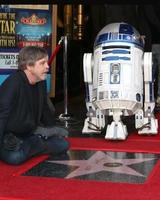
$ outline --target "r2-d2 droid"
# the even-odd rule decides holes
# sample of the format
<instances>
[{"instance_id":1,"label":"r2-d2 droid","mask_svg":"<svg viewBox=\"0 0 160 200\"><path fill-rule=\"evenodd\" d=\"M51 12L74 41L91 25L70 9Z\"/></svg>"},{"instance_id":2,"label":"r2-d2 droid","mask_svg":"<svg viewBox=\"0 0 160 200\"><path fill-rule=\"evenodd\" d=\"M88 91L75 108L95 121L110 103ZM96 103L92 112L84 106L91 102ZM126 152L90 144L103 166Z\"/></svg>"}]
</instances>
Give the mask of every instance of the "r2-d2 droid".
<instances>
[{"instance_id":1,"label":"r2-d2 droid","mask_svg":"<svg viewBox=\"0 0 160 200\"><path fill-rule=\"evenodd\" d=\"M94 132L101 133L102 129L107 125L105 137L105 139L116 140L125 140L128 134L126 126L121 120L121 116L126 116L135 115L135 126L139 134L157 134L158 124L157 119L155 119L153 112L155 105L152 78L152 52L144 52L144 39L134 27L129 24L121 22L123 23L112 23L104 27L98 34L95 41L93 54L91 53L85 53L83 59L84 80L86 87L86 95L87 117L85 120L82 133L92 133ZM110 125L106 123L107 116L113 116L113 120Z\"/></svg>"}]
</instances>

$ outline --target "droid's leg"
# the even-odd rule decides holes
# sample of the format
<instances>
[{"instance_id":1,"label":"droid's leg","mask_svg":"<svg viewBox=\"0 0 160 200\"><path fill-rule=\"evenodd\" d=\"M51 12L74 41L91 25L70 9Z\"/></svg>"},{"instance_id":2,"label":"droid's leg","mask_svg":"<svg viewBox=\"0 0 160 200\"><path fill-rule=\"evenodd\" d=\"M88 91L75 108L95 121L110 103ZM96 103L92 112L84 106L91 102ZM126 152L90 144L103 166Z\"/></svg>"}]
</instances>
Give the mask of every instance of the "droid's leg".
<instances>
[{"instance_id":1,"label":"droid's leg","mask_svg":"<svg viewBox=\"0 0 160 200\"><path fill-rule=\"evenodd\" d=\"M88 111L87 114L87 118L85 120L84 126L82 132L83 133L101 133L103 128L104 128L105 124L105 118L101 111L98 109L94 110L92 106L90 106Z\"/></svg>"},{"instance_id":2,"label":"droid's leg","mask_svg":"<svg viewBox=\"0 0 160 200\"><path fill-rule=\"evenodd\" d=\"M157 119L155 119L154 113L153 113L155 105L153 88L152 79L152 53L150 52L148 52L144 54L144 79L145 91L145 95L144 110L140 110L136 113L135 117L136 127L139 131L137 132L140 134L157 134L158 132L158 123Z\"/></svg>"},{"instance_id":3,"label":"droid's leg","mask_svg":"<svg viewBox=\"0 0 160 200\"><path fill-rule=\"evenodd\" d=\"M101 129L105 126L105 118L101 111L93 105L92 98L93 100L92 89L93 88L92 81L92 72L93 68L92 64L93 64L92 58L92 54L88 53L89 54L84 54L83 60L83 64L84 78L86 89L86 100L87 114L87 118L85 119L84 126L82 132L83 133L93 133L91 132L101 133Z\"/></svg>"},{"instance_id":4,"label":"droid's leg","mask_svg":"<svg viewBox=\"0 0 160 200\"><path fill-rule=\"evenodd\" d=\"M127 136L128 135L126 126L123 124L120 118L120 117L122 114L123 113L119 110L115 110L114 112L113 110L113 120L111 124L107 126L106 135L105 134L105 139L116 140L125 140Z\"/></svg>"},{"instance_id":5,"label":"droid's leg","mask_svg":"<svg viewBox=\"0 0 160 200\"><path fill-rule=\"evenodd\" d=\"M143 110L139 110L136 114L135 116L135 120L136 124L135 122L136 129L138 129L138 134L149 134L147 135L153 134L157 134L158 124L157 118L156 120L155 118L152 111L150 110L150 106L148 106L148 111L144 112Z\"/></svg>"}]
</instances>

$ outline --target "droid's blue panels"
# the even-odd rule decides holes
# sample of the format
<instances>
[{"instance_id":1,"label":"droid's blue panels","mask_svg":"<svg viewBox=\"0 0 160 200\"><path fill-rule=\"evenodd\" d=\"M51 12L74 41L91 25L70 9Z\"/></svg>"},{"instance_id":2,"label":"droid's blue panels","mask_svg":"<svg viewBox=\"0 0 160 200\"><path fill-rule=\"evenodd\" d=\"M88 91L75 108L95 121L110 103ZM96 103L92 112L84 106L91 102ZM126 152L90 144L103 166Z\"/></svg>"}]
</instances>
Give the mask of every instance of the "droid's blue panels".
<instances>
[{"instance_id":1,"label":"droid's blue panels","mask_svg":"<svg viewBox=\"0 0 160 200\"><path fill-rule=\"evenodd\" d=\"M129 24L123 23L113 23L113 30L111 26L112 25L108 25L104 27L102 31L100 31L95 41L94 46L95 47L102 44L106 43L115 42L120 42L131 43L139 47L139 48L143 48L144 47L144 43L142 39L139 34L134 27Z\"/></svg>"}]
</instances>

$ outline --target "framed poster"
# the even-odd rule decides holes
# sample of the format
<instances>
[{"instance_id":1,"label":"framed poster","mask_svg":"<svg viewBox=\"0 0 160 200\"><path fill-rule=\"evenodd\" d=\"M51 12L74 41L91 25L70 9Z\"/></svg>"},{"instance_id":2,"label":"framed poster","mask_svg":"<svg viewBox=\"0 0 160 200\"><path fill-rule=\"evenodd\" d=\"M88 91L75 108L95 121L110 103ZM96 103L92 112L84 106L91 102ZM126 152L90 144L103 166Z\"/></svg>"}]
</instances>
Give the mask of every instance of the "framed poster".
<instances>
[{"instance_id":1,"label":"framed poster","mask_svg":"<svg viewBox=\"0 0 160 200\"><path fill-rule=\"evenodd\" d=\"M56 9L56 5L51 6L47 5L1 5L0 8L0 67L0 85L6 77L11 73L17 69L18 65L18 57L20 49L26 46L40 46L46 48L48 52L50 58L52 51L55 47L56 43L56 21L55 19L57 14ZM51 86L54 82L51 83L52 76L51 73L55 73L54 67L52 63L51 69L48 75L47 80L47 87L49 92L54 96L55 91L54 90L55 86ZM54 40L51 39L54 38Z\"/></svg>"}]
</instances>

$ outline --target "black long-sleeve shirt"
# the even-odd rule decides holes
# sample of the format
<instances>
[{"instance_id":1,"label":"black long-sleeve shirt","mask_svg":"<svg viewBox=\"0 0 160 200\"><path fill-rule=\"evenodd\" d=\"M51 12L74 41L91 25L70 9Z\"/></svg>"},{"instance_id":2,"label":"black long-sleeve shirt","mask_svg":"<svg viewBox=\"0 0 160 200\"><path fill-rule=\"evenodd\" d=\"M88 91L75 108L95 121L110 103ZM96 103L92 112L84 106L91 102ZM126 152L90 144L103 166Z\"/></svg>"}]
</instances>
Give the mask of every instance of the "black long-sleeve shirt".
<instances>
[{"instance_id":1,"label":"black long-sleeve shirt","mask_svg":"<svg viewBox=\"0 0 160 200\"><path fill-rule=\"evenodd\" d=\"M0 87L0 145L2 140L4 133L8 132L12 132L16 135L20 134L20 136L29 134L39 125L49 126L54 125L54 115L51 111L47 103L46 81L41 81L33 85L30 84L26 75L24 72L19 70L11 75L4 81Z\"/></svg>"}]
</instances>

